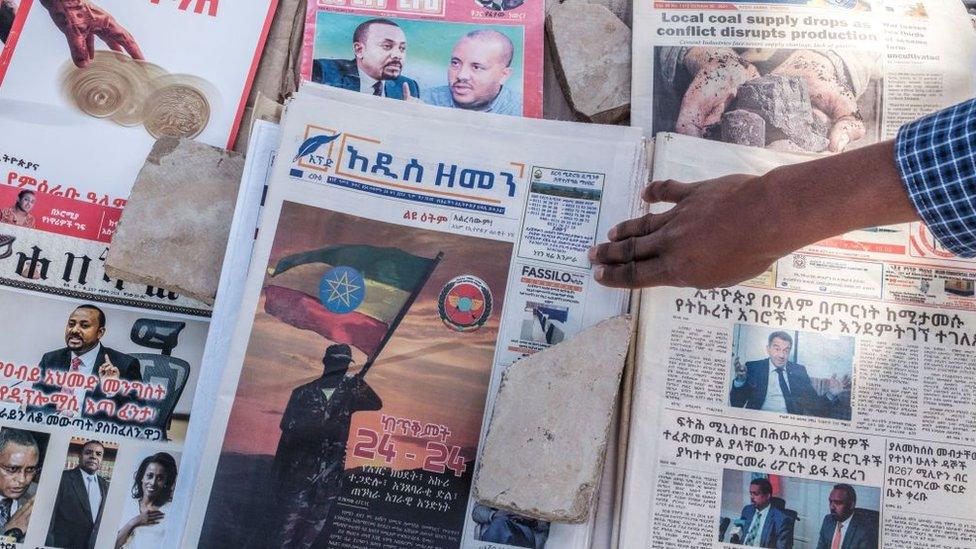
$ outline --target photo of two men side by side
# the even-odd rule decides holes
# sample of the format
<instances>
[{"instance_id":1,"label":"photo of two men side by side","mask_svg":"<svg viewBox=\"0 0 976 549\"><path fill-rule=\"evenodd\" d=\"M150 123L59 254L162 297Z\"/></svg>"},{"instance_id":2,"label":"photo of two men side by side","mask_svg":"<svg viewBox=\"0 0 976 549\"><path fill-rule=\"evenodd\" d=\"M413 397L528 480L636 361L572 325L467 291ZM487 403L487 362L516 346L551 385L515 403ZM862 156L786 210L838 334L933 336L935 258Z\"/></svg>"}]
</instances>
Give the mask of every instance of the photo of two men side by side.
<instances>
[{"instance_id":1,"label":"photo of two men side by side","mask_svg":"<svg viewBox=\"0 0 976 549\"><path fill-rule=\"evenodd\" d=\"M322 11L318 16L310 79L315 82L372 95L460 109L518 116L523 116L523 28L504 25L478 25L403 19L375 18Z\"/></svg>"}]
</instances>

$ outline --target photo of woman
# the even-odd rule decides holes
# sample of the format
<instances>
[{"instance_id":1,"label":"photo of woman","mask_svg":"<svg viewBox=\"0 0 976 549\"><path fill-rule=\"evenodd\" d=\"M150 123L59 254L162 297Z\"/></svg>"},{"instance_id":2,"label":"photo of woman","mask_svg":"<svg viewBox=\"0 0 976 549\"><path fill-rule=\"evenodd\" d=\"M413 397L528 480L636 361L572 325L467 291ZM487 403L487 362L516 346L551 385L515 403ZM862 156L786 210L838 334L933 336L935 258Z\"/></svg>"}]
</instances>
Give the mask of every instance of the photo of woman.
<instances>
[{"instance_id":1,"label":"photo of woman","mask_svg":"<svg viewBox=\"0 0 976 549\"><path fill-rule=\"evenodd\" d=\"M159 452L143 459L136 472L131 492L132 498L127 500L124 505L122 515L124 521L118 532L115 545L115 549L155 549L162 546L164 531L163 521L170 505L177 475L177 464L173 456L165 452Z\"/></svg>"},{"instance_id":2,"label":"photo of woman","mask_svg":"<svg viewBox=\"0 0 976 549\"><path fill-rule=\"evenodd\" d=\"M35 224L35 219L30 212L33 208L36 202L36 192L24 189L18 193L16 202L10 208L0 209L0 222L27 228L34 228Z\"/></svg>"}]
</instances>

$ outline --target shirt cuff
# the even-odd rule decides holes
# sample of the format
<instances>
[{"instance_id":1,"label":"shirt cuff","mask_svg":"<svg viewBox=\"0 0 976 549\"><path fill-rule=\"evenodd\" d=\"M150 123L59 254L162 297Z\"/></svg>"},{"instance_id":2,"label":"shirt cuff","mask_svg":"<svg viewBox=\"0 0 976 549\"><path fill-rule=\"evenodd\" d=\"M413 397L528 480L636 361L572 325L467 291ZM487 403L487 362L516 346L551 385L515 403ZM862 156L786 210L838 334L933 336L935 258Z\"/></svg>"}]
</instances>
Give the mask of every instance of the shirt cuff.
<instances>
[{"instance_id":1,"label":"shirt cuff","mask_svg":"<svg viewBox=\"0 0 976 549\"><path fill-rule=\"evenodd\" d=\"M899 129L895 142L895 158L902 182L914 206L929 229L942 245L958 256L965 258L976 257L976 100L970 100L904 125Z\"/></svg>"}]
</instances>

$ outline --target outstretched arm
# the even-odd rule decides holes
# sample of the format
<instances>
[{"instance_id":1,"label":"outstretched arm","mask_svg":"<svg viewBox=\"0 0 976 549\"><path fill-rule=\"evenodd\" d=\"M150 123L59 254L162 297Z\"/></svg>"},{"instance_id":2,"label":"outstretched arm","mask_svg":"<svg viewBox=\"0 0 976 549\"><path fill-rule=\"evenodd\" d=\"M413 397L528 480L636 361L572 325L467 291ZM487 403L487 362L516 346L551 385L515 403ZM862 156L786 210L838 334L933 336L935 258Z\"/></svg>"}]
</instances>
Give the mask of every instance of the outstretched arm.
<instances>
[{"instance_id":1,"label":"outstretched arm","mask_svg":"<svg viewBox=\"0 0 976 549\"><path fill-rule=\"evenodd\" d=\"M705 288L728 286L760 274L777 259L803 246L837 234L860 228L911 221L919 218L902 185L895 165L893 141L888 141L829 157L777 168L761 176L733 175L687 184L671 180L653 182L644 190L643 197L647 202L672 202L675 207L663 213L645 215L622 223L610 230L609 242L593 247L589 256L596 265L595 277L598 282L611 287L686 286Z\"/></svg>"}]
</instances>

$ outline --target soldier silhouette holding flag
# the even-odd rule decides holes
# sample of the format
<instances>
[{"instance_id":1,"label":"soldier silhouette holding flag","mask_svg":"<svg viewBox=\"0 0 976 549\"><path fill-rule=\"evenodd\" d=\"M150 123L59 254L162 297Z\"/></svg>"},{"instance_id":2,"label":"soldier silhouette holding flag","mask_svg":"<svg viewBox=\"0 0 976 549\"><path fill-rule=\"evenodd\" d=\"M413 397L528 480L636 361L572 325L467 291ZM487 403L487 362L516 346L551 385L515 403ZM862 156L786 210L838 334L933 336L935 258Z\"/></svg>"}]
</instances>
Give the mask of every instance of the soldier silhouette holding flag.
<instances>
[{"instance_id":1,"label":"soldier silhouette holding flag","mask_svg":"<svg viewBox=\"0 0 976 549\"><path fill-rule=\"evenodd\" d=\"M273 483L276 505L281 517L277 527L269 530L279 536L280 547L284 549L312 547L323 531L330 512L339 494L352 415L356 412L382 409L382 400L364 380L365 369L354 376L346 376L352 359L351 348L346 344L333 344L326 349L322 362L324 367L322 376L293 390L280 424L282 432L273 463Z\"/></svg>"}]
</instances>

